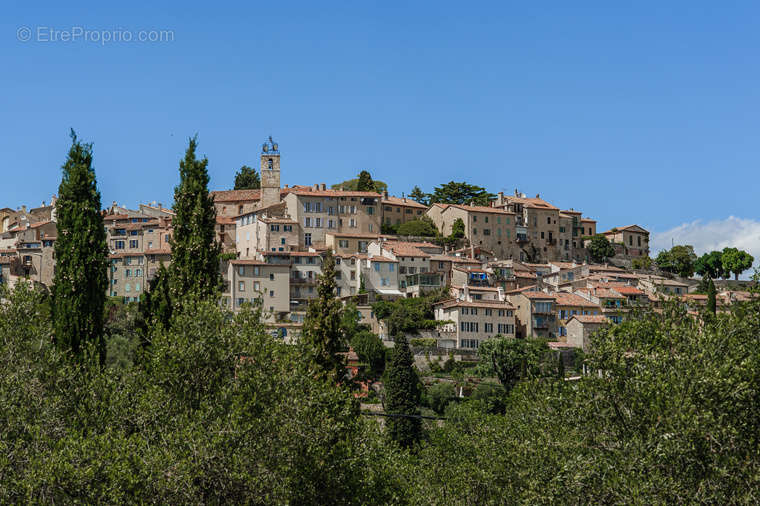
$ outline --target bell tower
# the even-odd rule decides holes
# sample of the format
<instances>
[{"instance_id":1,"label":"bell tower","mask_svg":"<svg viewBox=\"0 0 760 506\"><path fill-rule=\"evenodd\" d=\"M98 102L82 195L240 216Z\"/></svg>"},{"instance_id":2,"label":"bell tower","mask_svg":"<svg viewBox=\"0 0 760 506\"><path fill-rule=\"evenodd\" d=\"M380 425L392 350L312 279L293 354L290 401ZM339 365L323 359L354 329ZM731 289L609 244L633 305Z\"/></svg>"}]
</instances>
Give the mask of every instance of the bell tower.
<instances>
[{"instance_id":1,"label":"bell tower","mask_svg":"<svg viewBox=\"0 0 760 506\"><path fill-rule=\"evenodd\" d=\"M269 136L268 140L263 144L260 159L261 193L260 206L265 207L280 202L280 153L278 148L278 144L273 141L272 136Z\"/></svg>"}]
</instances>

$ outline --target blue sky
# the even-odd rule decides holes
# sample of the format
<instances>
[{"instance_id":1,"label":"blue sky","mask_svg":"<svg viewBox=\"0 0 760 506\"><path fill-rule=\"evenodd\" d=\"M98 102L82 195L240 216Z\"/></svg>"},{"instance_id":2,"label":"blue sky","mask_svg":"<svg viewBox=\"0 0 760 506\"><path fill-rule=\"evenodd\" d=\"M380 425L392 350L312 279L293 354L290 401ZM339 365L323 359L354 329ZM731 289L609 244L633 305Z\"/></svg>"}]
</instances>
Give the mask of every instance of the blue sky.
<instances>
[{"instance_id":1,"label":"blue sky","mask_svg":"<svg viewBox=\"0 0 760 506\"><path fill-rule=\"evenodd\" d=\"M757 178L760 159L760 65L760 5L756 2L529 2L457 3L440 1L414 5L390 2L181 2L173 6L154 2L82 2L76 7L58 2L14 2L5 6L0 25L1 96L0 148L3 156L0 206L37 205L56 191L72 128L94 145L96 169L104 205L114 200L129 206L153 200L169 203L177 177L177 165L190 135L198 132L200 153L208 155L212 190L231 187L235 171L243 164L256 165L261 142L271 133L282 147L283 184L332 183L347 179L366 167L398 196L418 183L425 191L447 180L464 180L497 191L536 193L562 207L573 207L598 220L600 229L637 222L656 233L662 243L686 226L697 239L703 223L720 230L723 219L758 221ZM50 29L73 30L73 26L92 31L172 30L172 42L43 41ZM32 30L31 41L18 41L21 26Z\"/></svg>"}]
</instances>

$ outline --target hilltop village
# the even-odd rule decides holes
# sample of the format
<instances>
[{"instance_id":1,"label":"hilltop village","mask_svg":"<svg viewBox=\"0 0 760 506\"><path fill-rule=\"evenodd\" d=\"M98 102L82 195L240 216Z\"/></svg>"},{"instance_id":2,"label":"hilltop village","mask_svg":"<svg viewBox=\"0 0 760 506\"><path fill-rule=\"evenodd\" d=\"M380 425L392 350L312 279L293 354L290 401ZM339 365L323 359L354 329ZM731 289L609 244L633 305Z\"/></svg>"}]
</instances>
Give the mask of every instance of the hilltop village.
<instances>
[{"instance_id":1,"label":"hilltop village","mask_svg":"<svg viewBox=\"0 0 760 506\"><path fill-rule=\"evenodd\" d=\"M223 304L234 311L255 300L261 301L267 325L281 337L298 336L310 299L314 299L323 257L328 250L335 254L337 297L356 304L363 322L383 339L390 340L383 323L374 317L372 302L419 296L435 290L447 289L450 296L435 304L435 317L442 325L426 334L441 348L473 350L493 336L549 338L553 347L587 348L589 335L602 326L617 323L634 307L660 304L665 298L679 297L694 311L705 304L707 296L692 294L697 282L633 268L639 259L649 259L649 232L638 224L622 226L598 233L595 221L575 209L560 209L536 195L498 193L487 205L426 203L406 197L393 197L386 192L328 188L326 184L282 186L279 147L269 139L260 153L260 189L211 192L216 212L216 237L222 248ZM138 209L129 209L114 203L103 211L110 257L108 296L130 303L140 301L161 264L171 263L172 210L160 203L140 204ZM50 288L55 273L56 196L36 208L0 209L0 283L14 284L22 278ZM436 237L390 234L405 223L423 221L436 227ZM596 262L588 247L593 238L601 236L608 241L615 253ZM727 304L744 294L725 290L718 298Z\"/></svg>"}]
</instances>

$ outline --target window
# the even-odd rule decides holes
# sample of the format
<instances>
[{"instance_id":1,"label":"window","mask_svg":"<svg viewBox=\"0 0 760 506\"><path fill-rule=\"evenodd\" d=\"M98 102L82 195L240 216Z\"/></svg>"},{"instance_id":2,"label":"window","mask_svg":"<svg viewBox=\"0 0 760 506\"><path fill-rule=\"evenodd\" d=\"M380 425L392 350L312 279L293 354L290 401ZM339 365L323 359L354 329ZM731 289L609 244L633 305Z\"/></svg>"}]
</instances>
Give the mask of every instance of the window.
<instances>
[{"instance_id":1,"label":"window","mask_svg":"<svg viewBox=\"0 0 760 506\"><path fill-rule=\"evenodd\" d=\"M315 218L315 226L316 228L320 228L321 226L321 218L317 217L319 218Z\"/></svg>"},{"instance_id":2,"label":"window","mask_svg":"<svg viewBox=\"0 0 760 506\"><path fill-rule=\"evenodd\" d=\"M243 281L239 281L238 291L245 291L245 282Z\"/></svg>"},{"instance_id":3,"label":"window","mask_svg":"<svg viewBox=\"0 0 760 506\"><path fill-rule=\"evenodd\" d=\"M388 267L389 272L395 272L395 264L389 262Z\"/></svg>"},{"instance_id":4,"label":"window","mask_svg":"<svg viewBox=\"0 0 760 506\"><path fill-rule=\"evenodd\" d=\"M376 262L374 264L374 269L376 272L380 272L381 268L380 263Z\"/></svg>"},{"instance_id":5,"label":"window","mask_svg":"<svg viewBox=\"0 0 760 506\"><path fill-rule=\"evenodd\" d=\"M126 269L125 272L125 277L131 277L131 269Z\"/></svg>"},{"instance_id":6,"label":"window","mask_svg":"<svg viewBox=\"0 0 760 506\"><path fill-rule=\"evenodd\" d=\"M359 240L358 245L359 252L364 253L368 252L367 251L368 243L367 241L360 241Z\"/></svg>"},{"instance_id":7,"label":"window","mask_svg":"<svg viewBox=\"0 0 760 506\"><path fill-rule=\"evenodd\" d=\"M477 216L473 216L473 219L472 220L474 223L477 222Z\"/></svg>"},{"instance_id":8,"label":"window","mask_svg":"<svg viewBox=\"0 0 760 506\"><path fill-rule=\"evenodd\" d=\"M125 286L125 290L126 292L130 292L131 290L131 285L128 283L126 283Z\"/></svg>"},{"instance_id":9,"label":"window","mask_svg":"<svg viewBox=\"0 0 760 506\"><path fill-rule=\"evenodd\" d=\"M318 212L317 213L321 212L321 202L317 202L315 203L314 204L314 212Z\"/></svg>"},{"instance_id":10,"label":"window","mask_svg":"<svg viewBox=\"0 0 760 506\"><path fill-rule=\"evenodd\" d=\"M339 240L339 247L342 248L348 248L348 240Z\"/></svg>"},{"instance_id":11,"label":"window","mask_svg":"<svg viewBox=\"0 0 760 506\"><path fill-rule=\"evenodd\" d=\"M270 225L270 231L279 231L279 225L278 225L272 224L274 225Z\"/></svg>"},{"instance_id":12,"label":"window","mask_svg":"<svg viewBox=\"0 0 760 506\"><path fill-rule=\"evenodd\" d=\"M491 234L491 230L489 229L484 229L483 231L483 235L489 236Z\"/></svg>"},{"instance_id":13,"label":"window","mask_svg":"<svg viewBox=\"0 0 760 506\"><path fill-rule=\"evenodd\" d=\"M493 324L491 323L485 323L484 326L484 332L488 333L492 333L493 331Z\"/></svg>"},{"instance_id":14,"label":"window","mask_svg":"<svg viewBox=\"0 0 760 506\"><path fill-rule=\"evenodd\" d=\"M356 226L356 220L354 218L350 218L349 223L349 225L351 228L355 228Z\"/></svg>"},{"instance_id":15,"label":"window","mask_svg":"<svg viewBox=\"0 0 760 506\"><path fill-rule=\"evenodd\" d=\"M140 283L139 282L135 284L135 291L140 291L141 287Z\"/></svg>"},{"instance_id":16,"label":"window","mask_svg":"<svg viewBox=\"0 0 760 506\"><path fill-rule=\"evenodd\" d=\"M280 244L283 245L285 245L286 241L287 240L283 237L282 236Z\"/></svg>"},{"instance_id":17,"label":"window","mask_svg":"<svg viewBox=\"0 0 760 506\"><path fill-rule=\"evenodd\" d=\"M494 310L490 309L485 309L485 315L488 316L492 316L492 311Z\"/></svg>"},{"instance_id":18,"label":"window","mask_svg":"<svg viewBox=\"0 0 760 506\"><path fill-rule=\"evenodd\" d=\"M311 234L309 233L305 233L304 236L304 244L307 246L312 245L312 241Z\"/></svg>"},{"instance_id":19,"label":"window","mask_svg":"<svg viewBox=\"0 0 760 506\"><path fill-rule=\"evenodd\" d=\"M245 267L241 265L238 268L238 273L241 277L242 276L245 274Z\"/></svg>"},{"instance_id":20,"label":"window","mask_svg":"<svg viewBox=\"0 0 760 506\"><path fill-rule=\"evenodd\" d=\"M273 298L274 297L274 293L276 293L272 290L270 290L269 295L269 296Z\"/></svg>"},{"instance_id":21,"label":"window","mask_svg":"<svg viewBox=\"0 0 760 506\"><path fill-rule=\"evenodd\" d=\"M131 231L130 232L130 236L136 236L138 235L138 231L137 230L133 230Z\"/></svg>"},{"instance_id":22,"label":"window","mask_svg":"<svg viewBox=\"0 0 760 506\"><path fill-rule=\"evenodd\" d=\"M256 281L255 281L253 285L253 290L257 292L260 291L260 282Z\"/></svg>"},{"instance_id":23,"label":"window","mask_svg":"<svg viewBox=\"0 0 760 506\"><path fill-rule=\"evenodd\" d=\"M121 240L119 240L114 242L114 249L124 249L125 247L125 241Z\"/></svg>"},{"instance_id":24,"label":"window","mask_svg":"<svg viewBox=\"0 0 760 506\"><path fill-rule=\"evenodd\" d=\"M238 298L237 301L237 305L238 307L242 306L245 302L245 299L243 298Z\"/></svg>"},{"instance_id":25,"label":"window","mask_svg":"<svg viewBox=\"0 0 760 506\"><path fill-rule=\"evenodd\" d=\"M269 279L273 281L274 281L274 273L270 273L269 275Z\"/></svg>"},{"instance_id":26,"label":"window","mask_svg":"<svg viewBox=\"0 0 760 506\"><path fill-rule=\"evenodd\" d=\"M374 207L367 207L366 210L368 215L374 215Z\"/></svg>"},{"instance_id":27,"label":"window","mask_svg":"<svg viewBox=\"0 0 760 506\"><path fill-rule=\"evenodd\" d=\"M135 269L135 277L139 277L142 276L142 270L138 268L139 269Z\"/></svg>"},{"instance_id":28,"label":"window","mask_svg":"<svg viewBox=\"0 0 760 506\"><path fill-rule=\"evenodd\" d=\"M311 219L310 217L306 217L305 220L305 227L311 227Z\"/></svg>"},{"instance_id":29,"label":"window","mask_svg":"<svg viewBox=\"0 0 760 506\"><path fill-rule=\"evenodd\" d=\"M292 225L284 225L283 227L283 231L286 232L291 232L292 230Z\"/></svg>"},{"instance_id":30,"label":"window","mask_svg":"<svg viewBox=\"0 0 760 506\"><path fill-rule=\"evenodd\" d=\"M254 266L253 271L254 276L259 276L260 274L260 266Z\"/></svg>"}]
</instances>

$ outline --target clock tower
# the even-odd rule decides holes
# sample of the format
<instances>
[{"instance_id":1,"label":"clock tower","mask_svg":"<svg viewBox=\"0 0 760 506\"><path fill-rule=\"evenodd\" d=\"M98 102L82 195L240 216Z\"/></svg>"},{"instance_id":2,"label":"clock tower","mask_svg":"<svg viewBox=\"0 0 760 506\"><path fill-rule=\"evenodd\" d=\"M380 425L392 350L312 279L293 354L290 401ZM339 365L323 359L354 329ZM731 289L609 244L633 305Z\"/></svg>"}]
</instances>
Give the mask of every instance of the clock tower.
<instances>
[{"instance_id":1,"label":"clock tower","mask_svg":"<svg viewBox=\"0 0 760 506\"><path fill-rule=\"evenodd\" d=\"M274 142L270 135L268 139L263 145L260 160L261 192L260 207L266 207L280 202L280 154L278 144Z\"/></svg>"}]
</instances>

